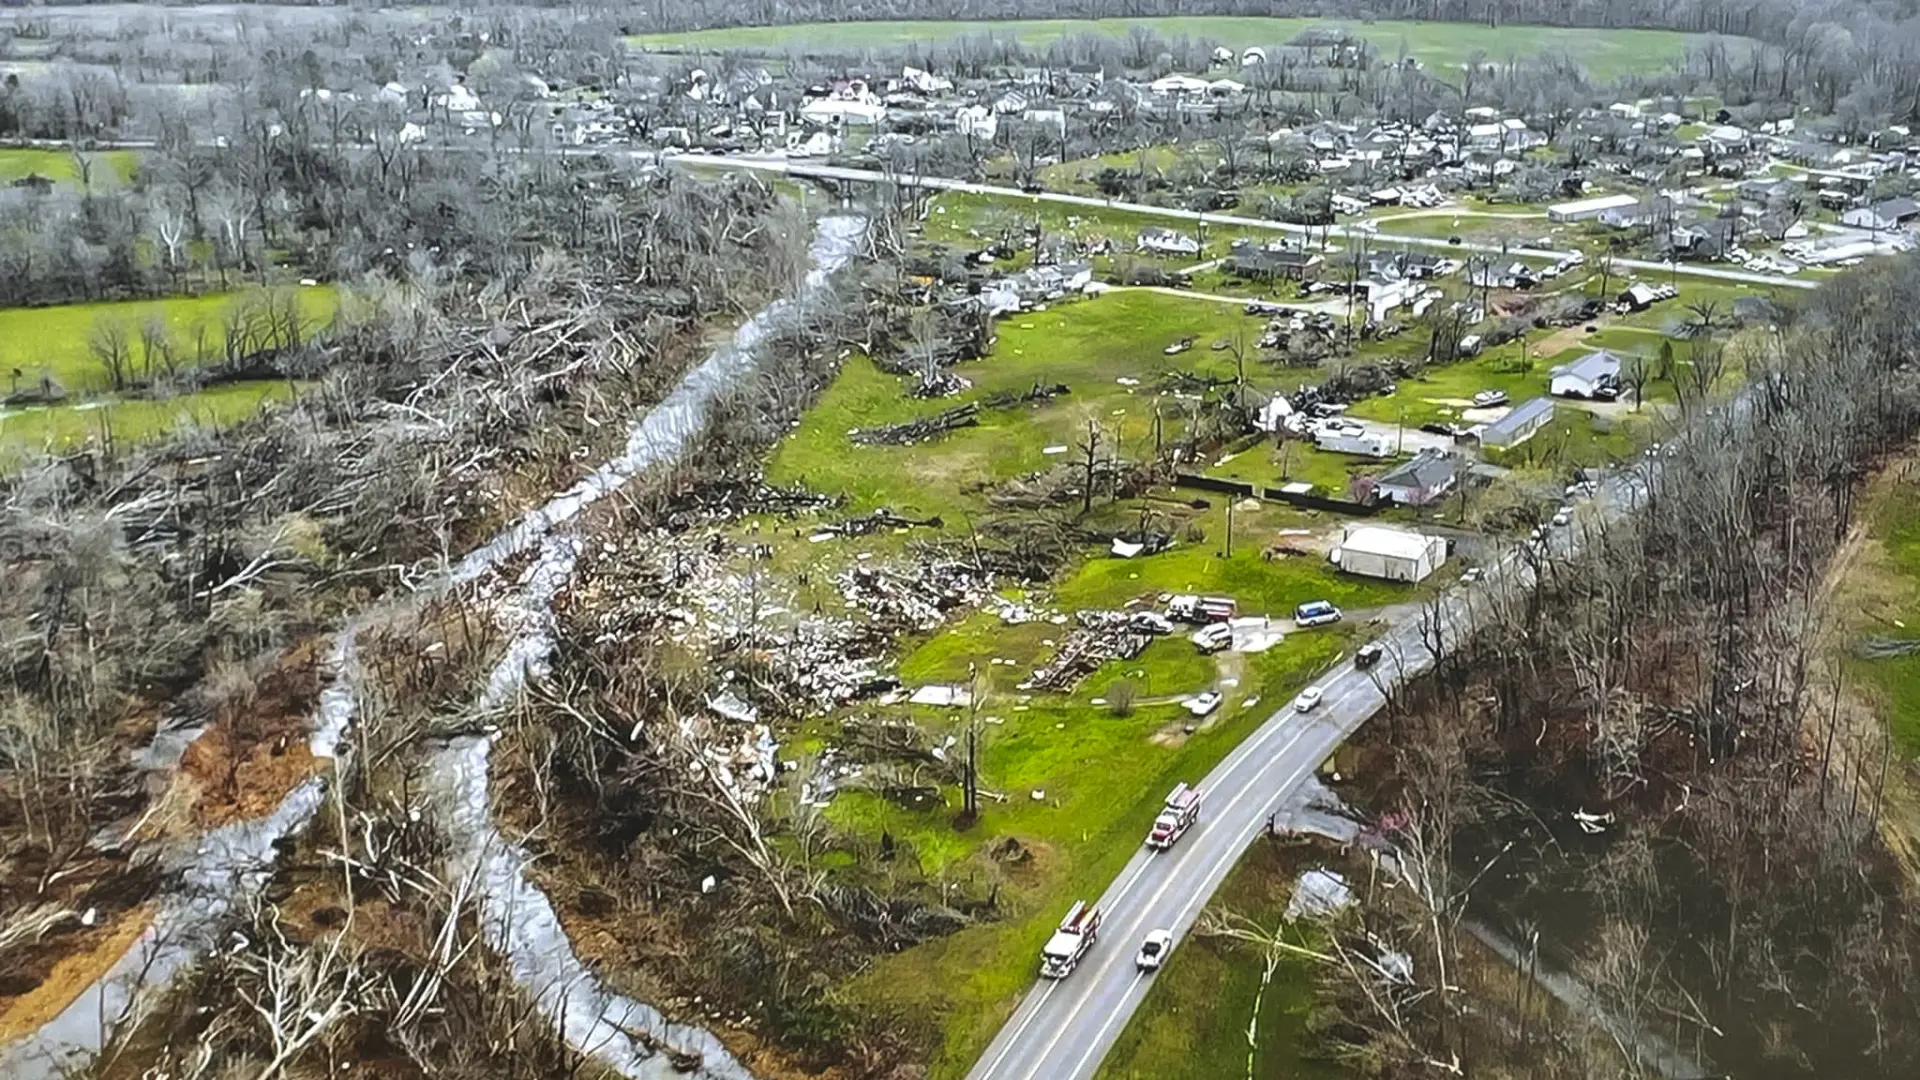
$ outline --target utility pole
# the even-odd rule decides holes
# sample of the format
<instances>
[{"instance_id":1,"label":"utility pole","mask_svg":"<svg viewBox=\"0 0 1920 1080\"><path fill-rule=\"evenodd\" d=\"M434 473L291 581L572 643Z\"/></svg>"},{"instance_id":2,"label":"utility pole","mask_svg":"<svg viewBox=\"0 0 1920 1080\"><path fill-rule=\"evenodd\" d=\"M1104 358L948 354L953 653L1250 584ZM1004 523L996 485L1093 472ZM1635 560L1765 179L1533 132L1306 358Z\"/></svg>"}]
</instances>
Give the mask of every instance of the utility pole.
<instances>
[{"instance_id":1,"label":"utility pole","mask_svg":"<svg viewBox=\"0 0 1920 1080\"><path fill-rule=\"evenodd\" d=\"M1234 500L1231 496L1227 499L1226 510L1225 557L1230 559L1232 555Z\"/></svg>"},{"instance_id":2,"label":"utility pole","mask_svg":"<svg viewBox=\"0 0 1920 1080\"><path fill-rule=\"evenodd\" d=\"M976 666L970 662L968 683L969 691L969 715L966 734L966 760L963 789L963 815L970 823L979 817L978 773L979 711L982 695Z\"/></svg>"}]
</instances>

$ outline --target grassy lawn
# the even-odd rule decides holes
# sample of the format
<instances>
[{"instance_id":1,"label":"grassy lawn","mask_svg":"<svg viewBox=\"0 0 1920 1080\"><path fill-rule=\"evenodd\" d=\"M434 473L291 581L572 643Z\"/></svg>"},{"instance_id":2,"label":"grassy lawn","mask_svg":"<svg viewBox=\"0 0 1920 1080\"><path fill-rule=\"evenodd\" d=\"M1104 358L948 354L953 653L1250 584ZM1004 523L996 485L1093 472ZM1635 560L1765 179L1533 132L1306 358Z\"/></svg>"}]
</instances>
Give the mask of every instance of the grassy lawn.
<instances>
[{"instance_id":1,"label":"grassy lawn","mask_svg":"<svg viewBox=\"0 0 1920 1080\"><path fill-rule=\"evenodd\" d=\"M108 374L90 347L96 329L106 322L121 326L137 359L141 328L156 317L165 323L168 341L182 366L192 365L201 341L217 357L226 321L249 302L260 299L259 292L233 292L156 300L64 305L0 310L0 377L7 378L7 394L29 388L46 374L72 394L106 390L110 385ZM299 289L298 298L310 329L317 329L331 319L339 301L337 291L330 286ZM137 365L132 377L145 377Z\"/></svg>"},{"instance_id":2,"label":"grassy lawn","mask_svg":"<svg viewBox=\"0 0 1920 1080\"><path fill-rule=\"evenodd\" d=\"M829 814L842 829L870 836L883 829L918 857L921 870L947 880L1003 880L1000 902L1007 916L883 959L850 989L856 996L937 1023L943 1035L930 1076L961 1077L1034 980L1039 949L1068 903L1101 894L1136 850L1165 793L1176 781L1200 778L1301 686L1340 657L1352 630L1299 633L1267 652L1246 657L1246 670L1212 728L1180 737L1178 706L1145 704L1123 719L1088 701L1122 676L1142 687L1143 698L1202 689L1214 683L1188 642L1164 640L1137 661L1092 675L1070 701L1037 698L1022 711L1013 711L1016 699L990 696L982 712L1005 720L988 728L981 762L984 786L1007 794L1004 802L987 802L982 818L962 833L954 825L959 793L947 791L943 806L927 811L914 811L871 795L842 795ZM936 641L934 661L908 657L902 672L964 674L964 654ZM1016 836L1033 857L1018 869L997 867L985 849L1004 836ZM972 658L981 665L1002 646L982 644ZM1242 704L1258 694L1258 706Z\"/></svg>"},{"instance_id":3,"label":"grassy lawn","mask_svg":"<svg viewBox=\"0 0 1920 1080\"><path fill-rule=\"evenodd\" d=\"M0 150L0 185L32 175L42 176L62 186L76 188L81 187L80 166L71 152L55 150L13 148ZM89 152L85 155L92 163L92 183L123 184L130 181L137 163L135 152L123 150Z\"/></svg>"},{"instance_id":4,"label":"grassy lawn","mask_svg":"<svg viewBox=\"0 0 1920 1080\"><path fill-rule=\"evenodd\" d=\"M1142 1005L1112 1047L1096 1080L1154 1080L1251 1076L1267 1080L1330 1080L1352 1074L1316 1057L1307 1025L1315 1000L1313 962L1290 955L1282 958L1263 996L1259 988L1264 959L1253 945L1192 934L1176 945ZM1307 848L1258 842L1227 878L1208 906L1208 912L1239 914L1269 929L1281 923L1299 870L1313 864ZM1251 1020L1259 1047L1249 1068L1248 1028ZM1298 940L1312 948L1311 931L1304 931ZM1256 999L1261 1003L1258 1018L1253 1017Z\"/></svg>"},{"instance_id":5,"label":"grassy lawn","mask_svg":"<svg viewBox=\"0 0 1920 1080\"><path fill-rule=\"evenodd\" d=\"M739 50L772 53L850 54L938 45L981 34L1012 38L1028 46L1044 46L1061 38L1085 34L1123 37L1138 26L1164 38L1202 38L1235 47L1281 45L1308 28L1343 28L1368 39L1389 61L1402 50L1444 75L1457 71L1478 51L1488 63L1561 51L1577 59L1595 78L1610 79L1627 73L1658 71L1682 56L1688 35L1667 31L1572 29L1504 25L1494 29L1477 23L1436 23L1381 21L1367 24L1299 18L1186 16L1087 20L943 21L883 21L832 23L774 27L742 27L629 37L629 45L646 49Z\"/></svg>"},{"instance_id":6,"label":"grassy lawn","mask_svg":"<svg viewBox=\"0 0 1920 1080\"><path fill-rule=\"evenodd\" d=\"M80 404L10 410L0 407L0 460L8 453L68 448L90 439L108 438L121 442L145 441L163 435L186 423L219 428L250 417L265 406L287 400L299 390L297 383L250 381L206 388L192 393L157 399L104 399Z\"/></svg>"},{"instance_id":7,"label":"grassy lawn","mask_svg":"<svg viewBox=\"0 0 1920 1080\"><path fill-rule=\"evenodd\" d=\"M768 478L777 483L805 482L816 490L847 493L856 511L886 506L907 515L940 515L955 521L986 510L985 492L970 489L966 481L1003 480L1069 463L1093 422L1104 444L1130 457L1151 456L1155 408L1162 409L1165 439L1179 431L1179 402L1154 394L1155 381L1176 370L1223 378L1235 372L1230 353L1210 349L1211 343L1244 335L1250 347L1261 325L1238 307L1142 291L1121 291L1002 320L996 346L988 359L957 369L975 385L957 397L932 401L904 398L906 382L857 357L769 461ZM848 439L849 431L931 415L997 390L1026 391L1037 383L1066 385L1070 392L1043 404L982 412L979 424L917 446L857 446ZM1189 352L1165 356L1164 347L1191 335L1197 344ZM1139 379L1139 386L1121 386L1121 377ZM1046 454L1050 447L1068 447L1065 453Z\"/></svg>"}]
</instances>

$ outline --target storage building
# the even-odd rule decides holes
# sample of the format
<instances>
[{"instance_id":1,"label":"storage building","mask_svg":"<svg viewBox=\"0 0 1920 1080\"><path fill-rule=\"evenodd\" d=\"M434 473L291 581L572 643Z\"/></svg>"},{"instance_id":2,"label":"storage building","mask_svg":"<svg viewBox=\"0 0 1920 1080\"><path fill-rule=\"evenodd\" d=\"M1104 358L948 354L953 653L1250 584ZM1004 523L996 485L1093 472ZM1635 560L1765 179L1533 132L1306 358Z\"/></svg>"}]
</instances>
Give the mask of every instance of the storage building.
<instances>
[{"instance_id":1,"label":"storage building","mask_svg":"<svg viewBox=\"0 0 1920 1080\"><path fill-rule=\"evenodd\" d=\"M1637 206L1641 200L1637 195L1622 193L1548 206L1548 217L1553 222L1564 223L1595 219L1608 210L1623 209Z\"/></svg>"},{"instance_id":2,"label":"storage building","mask_svg":"<svg viewBox=\"0 0 1920 1080\"><path fill-rule=\"evenodd\" d=\"M1360 526L1350 530L1329 556L1344 572L1401 582L1420 582L1446 562L1447 543L1444 538L1377 526Z\"/></svg>"}]
</instances>

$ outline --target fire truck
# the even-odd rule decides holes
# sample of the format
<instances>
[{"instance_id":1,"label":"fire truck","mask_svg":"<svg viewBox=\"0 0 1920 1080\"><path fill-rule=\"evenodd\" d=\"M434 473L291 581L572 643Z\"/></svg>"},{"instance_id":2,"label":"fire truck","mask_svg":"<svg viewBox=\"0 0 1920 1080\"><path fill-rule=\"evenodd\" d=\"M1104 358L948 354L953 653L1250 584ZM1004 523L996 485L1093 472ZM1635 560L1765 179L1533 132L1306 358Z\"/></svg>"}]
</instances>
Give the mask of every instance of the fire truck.
<instances>
[{"instance_id":1,"label":"fire truck","mask_svg":"<svg viewBox=\"0 0 1920 1080\"><path fill-rule=\"evenodd\" d=\"M1102 914L1099 908L1084 901L1076 901L1044 947L1040 972L1044 977L1058 979L1068 976L1095 941Z\"/></svg>"},{"instance_id":2,"label":"fire truck","mask_svg":"<svg viewBox=\"0 0 1920 1080\"><path fill-rule=\"evenodd\" d=\"M1201 791L1183 782L1178 784L1167 797L1163 809L1154 822L1146 842L1149 847L1158 850L1169 849L1200 817Z\"/></svg>"}]
</instances>

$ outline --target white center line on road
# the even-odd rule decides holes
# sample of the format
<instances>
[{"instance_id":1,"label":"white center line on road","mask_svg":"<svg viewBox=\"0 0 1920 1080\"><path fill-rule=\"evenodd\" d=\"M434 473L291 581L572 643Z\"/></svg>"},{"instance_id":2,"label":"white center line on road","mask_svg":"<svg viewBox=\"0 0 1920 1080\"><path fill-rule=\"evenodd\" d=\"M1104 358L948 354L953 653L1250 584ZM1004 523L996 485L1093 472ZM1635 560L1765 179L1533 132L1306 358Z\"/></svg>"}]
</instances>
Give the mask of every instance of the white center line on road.
<instances>
[{"instance_id":1,"label":"white center line on road","mask_svg":"<svg viewBox=\"0 0 1920 1080\"><path fill-rule=\"evenodd\" d=\"M1056 1046L1071 1028L1074 1021L1087 1004L1085 991L1080 1000L1058 1023L1056 1033L1043 1047L1026 1076L1030 1080L1041 1075L1040 1068L1051 1056ZM1182 880L1180 875L1170 873L1128 923L1129 935L1124 939L1130 941L1136 937L1143 920L1174 885ZM1109 949L1091 976L1083 981L1086 991L1090 991L1104 980L1114 963L1122 957ZM1230 820L1232 811L1262 784L1248 783L1242 785L1239 791L1218 816L1223 820ZM1230 867L1238 859L1239 847L1231 844L1203 873L1203 878L1214 876L1214 870L1222 865ZM1276 752L1275 757L1283 757L1311 728L1311 724L1305 729L1298 731ZM1052 1080L1053 1074L1047 1074L1047 1080Z\"/></svg>"},{"instance_id":2,"label":"white center line on road","mask_svg":"<svg viewBox=\"0 0 1920 1080\"><path fill-rule=\"evenodd\" d=\"M1037 998L1030 996L1022 1006L1033 1005L1009 1035L1003 1032L1005 1044L985 1067L970 1075L986 1080L992 1077L1039 1014L1042 1006L1060 985L1060 981L1050 979ZM1208 776L1223 781L1230 777L1269 742L1289 729L1286 723L1276 723L1270 716L1255 735L1239 745ZM1120 906L1137 882L1164 856L1156 855L1142 861L1128 878L1107 896L1101 897L1107 910ZM1213 815L1209 814L1192 831L1197 841ZM1077 1014L1085 1005L1084 1000L1068 1013L1069 1019ZM1082 980L1082 999L1092 987L1086 980ZM1337 669L1331 682L1341 678L1341 669ZM1296 715L1287 707L1281 710L1289 716ZM1237 799L1227 803L1228 810L1238 803ZM1215 786L1202 781L1206 787ZM1353 670L1347 665L1345 671Z\"/></svg>"},{"instance_id":3,"label":"white center line on road","mask_svg":"<svg viewBox=\"0 0 1920 1080\"><path fill-rule=\"evenodd\" d=\"M1088 1042L1085 1050L1062 1080L1072 1080L1082 1075L1082 1071L1097 1054L1103 1055L1103 1044L1109 1031L1121 1016L1131 1014L1132 1009L1115 1009ZM1196 890L1171 921L1169 928L1176 927L1187 920L1195 905L1211 897L1217 885L1217 878L1224 878L1224 873L1215 874L1223 867L1229 869L1238 862L1238 854L1231 858L1220 860L1208 872L1202 888ZM1256 814L1254 822L1249 825L1231 848L1235 852L1243 851L1250 844L1257 829L1264 826ZM1301 769L1296 771L1275 789L1273 800L1277 804L1283 795L1303 778L1307 770ZM1137 989L1142 977L1137 972L1135 978L1122 997L1122 1002Z\"/></svg>"}]
</instances>

